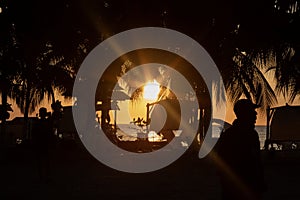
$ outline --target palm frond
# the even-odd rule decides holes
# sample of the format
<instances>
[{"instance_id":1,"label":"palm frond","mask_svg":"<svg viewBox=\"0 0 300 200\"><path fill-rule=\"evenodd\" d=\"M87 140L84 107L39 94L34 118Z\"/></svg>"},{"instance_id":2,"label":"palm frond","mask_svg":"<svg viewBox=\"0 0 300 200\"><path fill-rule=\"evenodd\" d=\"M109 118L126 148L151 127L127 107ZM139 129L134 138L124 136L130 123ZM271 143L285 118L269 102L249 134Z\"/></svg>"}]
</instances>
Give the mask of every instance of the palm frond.
<instances>
[{"instance_id":1,"label":"palm frond","mask_svg":"<svg viewBox=\"0 0 300 200\"><path fill-rule=\"evenodd\" d=\"M232 73L226 83L227 93L229 96L229 98L233 103L243 96L250 99L256 103L261 104L261 109L264 110L269 106L274 105L277 101L276 96L272 88L259 68L255 64L252 60L251 56L243 53L237 52L237 55L235 56L233 65L232 69Z\"/></svg>"}]
</instances>

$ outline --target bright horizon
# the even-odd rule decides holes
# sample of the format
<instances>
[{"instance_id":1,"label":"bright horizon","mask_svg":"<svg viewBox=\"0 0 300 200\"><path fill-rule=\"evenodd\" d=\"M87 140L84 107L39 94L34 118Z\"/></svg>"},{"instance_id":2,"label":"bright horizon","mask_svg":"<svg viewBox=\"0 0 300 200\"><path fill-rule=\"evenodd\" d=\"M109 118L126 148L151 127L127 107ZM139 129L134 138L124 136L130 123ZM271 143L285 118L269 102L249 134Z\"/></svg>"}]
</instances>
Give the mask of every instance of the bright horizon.
<instances>
[{"instance_id":1,"label":"bright horizon","mask_svg":"<svg viewBox=\"0 0 300 200\"><path fill-rule=\"evenodd\" d=\"M159 92L159 85L154 78L146 82L144 90L143 99L138 102L129 102L123 101L119 102L119 106L123 107L122 112L118 111L117 116L117 121L121 123L129 123L133 118L142 117L146 117L146 104L155 101ZM226 114L225 121L231 124L235 120L235 115L233 111L233 107L231 102L227 102L227 109ZM16 117L23 117L23 115L12 100L8 98L8 103L12 104L12 109L13 107L14 112L10 112L10 118L7 120L11 120ZM74 103L71 98L65 98L61 96L58 92L55 92L55 96L56 100L60 100L63 106L70 106ZM256 125L266 125L266 111L262 112L263 111L258 110ZM46 97L38 107L35 112L28 116L35 117L40 107L46 107L48 111L52 111L51 106L51 102L48 101ZM277 94L278 102L274 107L286 105L286 101L282 96ZM265 74L266 79L269 80L271 87L275 89L275 84L272 78L272 73L267 73L269 74ZM296 99L291 105L300 105L300 99ZM110 113L112 119L113 121L114 116L113 112Z\"/></svg>"},{"instance_id":2,"label":"bright horizon","mask_svg":"<svg viewBox=\"0 0 300 200\"><path fill-rule=\"evenodd\" d=\"M139 103L135 102L128 102L128 105L132 103L132 105L128 107L128 112L126 113L125 113L123 118L121 117L119 111L116 119L120 121L120 122L124 122L132 120L133 117L137 118L139 116L145 116L146 114L146 104L149 103L154 102L150 100L143 100ZM229 123L232 123L235 118L235 116L233 112L233 108L232 103L228 102L227 105L227 110L226 114L225 121ZM10 112L10 118L7 120L11 120L16 117L23 117L23 115L17 107L15 103L10 99L8 99L8 103L12 104L13 112ZM258 111L258 113L256 125L266 125L266 113L262 113L261 111ZM35 117L38 112L38 108L42 107L46 107L48 111L52 111L51 108L51 102L46 101L45 99L32 115L31 113L30 117ZM61 101L63 106L71 106L72 104L72 100L68 99L64 99L63 97L56 95L56 99ZM274 107L280 106L284 106L287 102L282 98L278 98L278 103ZM300 105L300 100L295 100L292 104L288 104L291 105ZM124 106L125 106L126 109L126 102L120 102L119 105ZM125 118L128 117L128 113L132 113L129 115L132 119L129 120ZM133 111L136 109L140 110L139 112ZM111 113L111 116L113 120L113 113Z\"/></svg>"}]
</instances>

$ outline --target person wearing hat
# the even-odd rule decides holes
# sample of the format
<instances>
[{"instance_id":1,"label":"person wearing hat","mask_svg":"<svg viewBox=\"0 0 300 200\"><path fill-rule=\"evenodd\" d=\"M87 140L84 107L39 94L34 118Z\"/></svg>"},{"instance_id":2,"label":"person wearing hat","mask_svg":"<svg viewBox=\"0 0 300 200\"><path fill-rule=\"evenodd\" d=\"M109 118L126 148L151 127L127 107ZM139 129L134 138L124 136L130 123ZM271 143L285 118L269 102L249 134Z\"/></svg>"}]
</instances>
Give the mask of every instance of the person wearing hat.
<instances>
[{"instance_id":1,"label":"person wearing hat","mask_svg":"<svg viewBox=\"0 0 300 200\"><path fill-rule=\"evenodd\" d=\"M257 116L256 108L260 107L259 105L252 103L252 101L248 99L239 99L234 106L234 111L236 118L230 128L222 132L216 147L217 155L218 170L220 177L220 181L222 188L222 198L225 200L229 199L232 200L257 200L262 198L265 187L263 168L260 156L260 146L259 137L255 127Z\"/></svg>"}]
</instances>

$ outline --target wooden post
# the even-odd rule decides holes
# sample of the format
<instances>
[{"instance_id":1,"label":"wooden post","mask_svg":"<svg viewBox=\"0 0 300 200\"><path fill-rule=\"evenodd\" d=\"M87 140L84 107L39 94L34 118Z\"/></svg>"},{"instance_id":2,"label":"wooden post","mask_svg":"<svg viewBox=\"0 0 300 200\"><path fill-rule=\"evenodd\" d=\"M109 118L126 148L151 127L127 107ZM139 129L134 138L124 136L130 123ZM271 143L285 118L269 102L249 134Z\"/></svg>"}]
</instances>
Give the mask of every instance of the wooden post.
<instances>
[{"instance_id":1,"label":"wooden post","mask_svg":"<svg viewBox=\"0 0 300 200\"><path fill-rule=\"evenodd\" d=\"M148 134L149 117L149 109L150 105L151 104L147 103L146 108L146 128Z\"/></svg>"},{"instance_id":2,"label":"wooden post","mask_svg":"<svg viewBox=\"0 0 300 200\"><path fill-rule=\"evenodd\" d=\"M204 139L204 108L200 108L200 120L199 118L200 124L199 123L200 128L199 126L200 132L199 130L200 138L200 143L202 143Z\"/></svg>"},{"instance_id":3,"label":"wooden post","mask_svg":"<svg viewBox=\"0 0 300 200\"><path fill-rule=\"evenodd\" d=\"M114 134L118 133L117 132L117 127L116 122L117 118L116 120L117 116L117 109L115 109L114 118Z\"/></svg>"},{"instance_id":4,"label":"wooden post","mask_svg":"<svg viewBox=\"0 0 300 200\"><path fill-rule=\"evenodd\" d=\"M266 131L266 137L264 147L264 149L268 150L269 149L270 139L270 124L271 112L270 114L271 110L270 107L267 107L266 114L267 114L266 121L267 119L267 123L266 126L267 124Z\"/></svg>"}]
</instances>

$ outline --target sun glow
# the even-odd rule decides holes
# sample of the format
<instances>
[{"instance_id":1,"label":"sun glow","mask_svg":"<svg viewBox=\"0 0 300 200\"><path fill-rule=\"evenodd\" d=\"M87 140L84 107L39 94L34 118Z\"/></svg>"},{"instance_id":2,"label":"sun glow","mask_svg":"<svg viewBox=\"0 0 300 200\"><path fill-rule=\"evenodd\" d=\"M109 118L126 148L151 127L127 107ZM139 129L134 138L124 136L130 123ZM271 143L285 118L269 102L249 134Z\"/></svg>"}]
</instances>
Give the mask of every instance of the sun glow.
<instances>
[{"instance_id":1,"label":"sun glow","mask_svg":"<svg viewBox=\"0 0 300 200\"><path fill-rule=\"evenodd\" d=\"M148 82L144 87L144 91L143 95L144 99L149 100L157 100L159 92L160 92L160 87L159 83L155 80L152 82Z\"/></svg>"}]
</instances>

